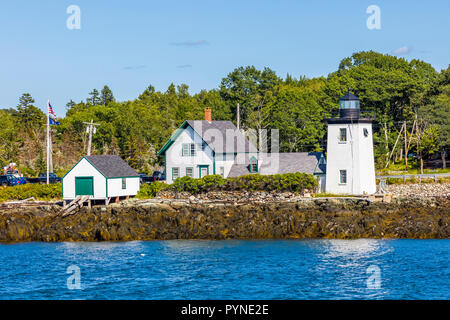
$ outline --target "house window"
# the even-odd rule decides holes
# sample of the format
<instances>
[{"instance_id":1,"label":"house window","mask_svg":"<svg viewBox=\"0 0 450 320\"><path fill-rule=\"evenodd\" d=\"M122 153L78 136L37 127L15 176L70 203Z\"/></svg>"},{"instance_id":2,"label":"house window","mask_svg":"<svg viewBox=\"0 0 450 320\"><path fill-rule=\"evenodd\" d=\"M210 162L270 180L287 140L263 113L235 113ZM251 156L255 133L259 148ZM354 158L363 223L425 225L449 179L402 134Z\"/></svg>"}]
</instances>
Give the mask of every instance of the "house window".
<instances>
[{"instance_id":1,"label":"house window","mask_svg":"<svg viewBox=\"0 0 450 320\"><path fill-rule=\"evenodd\" d=\"M182 146L182 156L188 156L189 152L189 144L185 143L183 143Z\"/></svg>"},{"instance_id":2,"label":"house window","mask_svg":"<svg viewBox=\"0 0 450 320\"><path fill-rule=\"evenodd\" d=\"M122 189L126 189L126 178L122 178Z\"/></svg>"},{"instance_id":3,"label":"house window","mask_svg":"<svg viewBox=\"0 0 450 320\"><path fill-rule=\"evenodd\" d=\"M196 154L196 144L192 143L183 143L182 148L182 156L195 156Z\"/></svg>"},{"instance_id":4,"label":"house window","mask_svg":"<svg viewBox=\"0 0 450 320\"><path fill-rule=\"evenodd\" d=\"M255 173L258 172L258 163L256 158L254 157L253 156L250 160L249 166L249 170L251 173Z\"/></svg>"},{"instance_id":5,"label":"house window","mask_svg":"<svg viewBox=\"0 0 450 320\"><path fill-rule=\"evenodd\" d=\"M193 178L193 168L191 167L187 167L186 170L186 176Z\"/></svg>"},{"instance_id":6,"label":"house window","mask_svg":"<svg viewBox=\"0 0 450 320\"><path fill-rule=\"evenodd\" d=\"M340 183L342 184L346 184L347 182L347 170L340 170Z\"/></svg>"},{"instance_id":7,"label":"house window","mask_svg":"<svg viewBox=\"0 0 450 320\"><path fill-rule=\"evenodd\" d=\"M223 178L224 176L224 168L222 165L219 169L219 173Z\"/></svg>"},{"instance_id":8,"label":"house window","mask_svg":"<svg viewBox=\"0 0 450 320\"><path fill-rule=\"evenodd\" d=\"M347 132L346 128L340 128L340 130L339 141L344 142L348 141L347 140Z\"/></svg>"},{"instance_id":9,"label":"house window","mask_svg":"<svg viewBox=\"0 0 450 320\"><path fill-rule=\"evenodd\" d=\"M179 178L179 169L178 167L174 167L173 169L172 167L172 180L177 180L175 179Z\"/></svg>"}]
</instances>

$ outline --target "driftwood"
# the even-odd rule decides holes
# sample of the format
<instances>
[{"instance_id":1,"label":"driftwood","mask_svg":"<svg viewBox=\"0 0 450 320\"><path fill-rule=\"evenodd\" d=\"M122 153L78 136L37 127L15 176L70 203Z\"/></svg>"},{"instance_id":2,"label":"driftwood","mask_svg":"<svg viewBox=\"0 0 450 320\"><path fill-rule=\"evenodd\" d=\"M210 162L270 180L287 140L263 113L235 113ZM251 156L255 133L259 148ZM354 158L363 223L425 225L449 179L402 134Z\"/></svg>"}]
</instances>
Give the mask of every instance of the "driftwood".
<instances>
[{"instance_id":1,"label":"driftwood","mask_svg":"<svg viewBox=\"0 0 450 320\"><path fill-rule=\"evenodd\" d=\"M9 201L1 203L0 204L0 209L14 208L25 207L35 206L48 205L54 205L55 203L51 201L36 201L34 197L33 197L21 200Z\"/></svg>"},{"instance_id":2,"label":"driftwood","mask_svg":"<svg viewBox=\"0 0 450 320\"><path fill-rule=\"evenodd\" d=\"M62 217L70 215L76 213L76 211L82 207L83 207L84 203L85 202L89 200L89 196L77 196L76 198L62 208L59 213Z\"/></svg>"}]
</instances>

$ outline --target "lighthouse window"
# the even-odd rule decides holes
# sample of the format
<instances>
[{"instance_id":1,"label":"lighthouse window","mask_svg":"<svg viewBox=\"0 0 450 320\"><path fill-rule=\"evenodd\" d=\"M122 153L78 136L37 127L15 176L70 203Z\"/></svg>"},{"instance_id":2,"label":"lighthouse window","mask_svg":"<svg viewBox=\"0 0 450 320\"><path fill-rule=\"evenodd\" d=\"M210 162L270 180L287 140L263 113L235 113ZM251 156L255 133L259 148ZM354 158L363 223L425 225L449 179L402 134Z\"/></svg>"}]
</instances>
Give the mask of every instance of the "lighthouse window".
<instances>
[{"instance_id":1,"label":"lighthouse window","mask_svg":"<svg viewBox=\"0 0 450 320\"><path fill-rule=\"evenodd\" d=\"M342 184L346 184L347 182L347 174L346 170L340 170L340 183Z\"/></svg>"},{"instance_id":2,"label":"lighthouse window","mask_svg":"<svg viewBox=\"0 0 450 320\"><path fill-rule=\"evenodd\" d=\"M368 137L369 133L367 128L364 128L363 131L365 137Z\"/></svg>"},{"instance_id":3,"label":"lighthouse window","mask_svg":"<svg viewBox=\"0 0 450 320\"><path fill-rule=\"evenodd\" d=\"M347 133L346 128L340 128L340 133L339 140L342 142L346 142L347 140Z\"/></svg>"}]
</instances>

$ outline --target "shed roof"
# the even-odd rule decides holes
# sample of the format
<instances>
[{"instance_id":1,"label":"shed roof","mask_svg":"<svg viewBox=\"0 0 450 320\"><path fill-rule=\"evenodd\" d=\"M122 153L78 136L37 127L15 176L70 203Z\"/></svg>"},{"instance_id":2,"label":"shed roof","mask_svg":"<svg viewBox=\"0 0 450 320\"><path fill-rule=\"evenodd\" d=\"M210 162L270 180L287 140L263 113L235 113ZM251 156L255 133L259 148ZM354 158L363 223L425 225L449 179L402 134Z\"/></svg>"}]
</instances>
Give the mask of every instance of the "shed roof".
<instances>
[{"instance_id":1,"label":"shed roof","mask_svg":"<svg viewBox=\"0 0 450 320\"><path fill-rule=\"evenodd\" d=\"M324 154L320 152L290 152L288 153L260 153L258 157L258 173L264 175L282 174L289 173L294 173L298 172L310 174L322 174L326 172L326 166L325 161L322 163L318 163ZM235 177L250 174L249 167L249 159L242 164L234 163L230 171L229 177Z\"/></svg>"},{"instance_id":2,"label":"shed roof","mask_svg":"<svg viewBox=\"0 0 450 320\"><path fill-rule=\"evenodd\" d=\"M93 155L91 156L85 156L86 160L90 163L107 178L118 177L139 177L139 174L124 161L120 156L116 155Z\"/></svg>"}]
</instances>

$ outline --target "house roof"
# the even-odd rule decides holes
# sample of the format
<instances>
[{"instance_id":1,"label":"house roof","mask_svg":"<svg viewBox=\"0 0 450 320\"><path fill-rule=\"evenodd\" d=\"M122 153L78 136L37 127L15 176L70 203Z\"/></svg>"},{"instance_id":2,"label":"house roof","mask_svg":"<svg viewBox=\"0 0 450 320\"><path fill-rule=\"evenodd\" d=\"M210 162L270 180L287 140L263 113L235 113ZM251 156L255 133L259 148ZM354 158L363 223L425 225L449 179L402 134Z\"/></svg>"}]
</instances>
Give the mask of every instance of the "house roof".
<instances>
[{"instance_id":1,"label":"house roof","mask_svg":"<svg viewBox=\"0 0 450 320\"><path fill-rule=\"evenodd\" d=\"M324 154L320 152L301 152L295 153L292 152L288 153L260 153L258 156L258 173L264 175L268 175L300 172L310 174L322 174L326 172L326 166L325 162L319 165L319 161ZM245 159L244 163L234 163L230 171L229 177L235 177L250 174L249 167L249 159Z\"/></svg>"},{"instance_id":2,"label":"house roof","mask_svg":"<svg viewBox=\"0 0 450 320\"><path fill-rule=\"evenodd\" d=\"M257 148L241 133L231 121L215 121L193 120L187 120L182 125L174 134L158 153L160 155L164 153L176 140L179 135L187 126L192 127L195 132L208 144L215 153L234 153L257 152Z\"/></svg>"},{"instance_id":3,"label":"house roof","mask_svg":"<svg viewBox=\"0 0 450 320\"><path fill-rule=\"evenodd\" d=\"M107 178L118 177L138 177L139 175L136 171L127 164L120 156L116 155L93 155L83 157L90 163Z\"/></svg>"}]
</instances>

